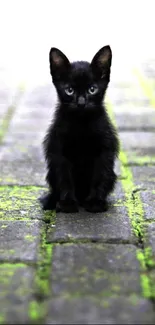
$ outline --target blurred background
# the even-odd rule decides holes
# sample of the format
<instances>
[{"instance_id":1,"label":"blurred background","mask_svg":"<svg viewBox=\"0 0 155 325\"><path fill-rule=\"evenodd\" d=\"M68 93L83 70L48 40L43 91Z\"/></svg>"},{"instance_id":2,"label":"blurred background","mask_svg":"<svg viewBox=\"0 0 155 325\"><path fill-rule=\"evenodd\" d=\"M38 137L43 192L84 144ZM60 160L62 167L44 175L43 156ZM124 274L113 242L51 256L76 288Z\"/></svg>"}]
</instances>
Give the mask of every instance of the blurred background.
<instances>
[{"instance_id":1,"label":"blurred background","mask_svg":"<svg viewBox=\"0 0 155 325\"><path fill-rule=\"evenodd\" d=\"M0 78L5 77L9 83L15 84L21 82L31 85L50 81L48 57L49 50L53 46L60 48L72 60L91 60L94 54L103 46L108 44L112 47L113 53L113 62L112 77L123 78L134 67L139 65L146 58L151 60L155 56L154 33L155 30L154 26L155 0L98 0L94 1L82 0L6 0L0 0L0 40L1 44L0 49Z\"/></svg>"},{"instance_id":2,"label":"blurred background","mask_svg":"<svg viewBox=\"0 0 155 325\"><path fill-rule=\"evenodd\" d=\"M0 0L0 183L1 187L0 200L0 214L6 223L0 227L0 260L4 267L0 285L0 324L7 324L32 324L51 324L54 317L61 320L56 323L74 323L75 319L85 320L85 324L101 323L102 311L107 315L108 323L154 324L155 279L154 262L151 258L150 245L155 255L155 220L153 212L154 208L155 184L154 170L155 160L155 31L155 0L21 0ZM107 102L108 113L115 117L123 150L116 164L116 171L120 181L112 200L116 202L105 218L94 218L86 219L84 214L72 219L64 214L55 220L54 215L46 220L39 204L38 198L47 185L45 181L46 166L42 151L42 142L55 105L56 93L52 84L49 68L49 52L51 47L58 47L71 60L90 60L101 47L110 44L113 54L111 81L108 89ZM64 249L62 245L52 253L52 242L69 243ZM97 241L108 243L106 250L97 251ZM133 228L130 229L126 208L127 206ZM92 298L91 303L81 299L91 294ZM115 296L108 302L101 297L110 297L109 293ZM41 234L42 220L48 223ZM43 319L47 308L49 313L47 322ZM141 264L141 274L134 253ZM128 248L130 242L138 245L129 249ZM51 268L51 254L55 261ZM81 242L83 247L78 250L77 245ZM66 268L66 256L69 264ZM96 248L91 249L91 242ZM135 208L135 219L132 217ZM66 317L72 317L65 322ZM75 306L72 298L74 294ZM144 203L142 208L141 198ZM141 294L140 281L142 288Z\"/></svg>"}]
</instances>

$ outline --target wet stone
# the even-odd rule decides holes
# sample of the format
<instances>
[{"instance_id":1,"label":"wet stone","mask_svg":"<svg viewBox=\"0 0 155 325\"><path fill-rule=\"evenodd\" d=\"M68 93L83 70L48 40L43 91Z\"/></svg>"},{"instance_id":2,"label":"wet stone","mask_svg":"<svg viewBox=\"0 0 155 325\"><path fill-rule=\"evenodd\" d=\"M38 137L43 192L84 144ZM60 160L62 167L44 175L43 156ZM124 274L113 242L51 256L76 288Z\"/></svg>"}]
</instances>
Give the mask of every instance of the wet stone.
<instances>
[{"instance_id":1,"label":"wet stone","mask_svg":"<svg viewBox=\"0 0 155 325\"><path fill-rule=\"evenodd\" d=\"M28 145L27 148L24 146L3 147L0 152L1 166L0 185L28 185L45 186L46 184L45 180L46 172L46 166L41 148L37 148L30 145Z\"/></svg>"},{"instance_id":2,"label":"wet stone","mask_svg":"<svg viewBox=\"0 0 155 325\"><path fill-rule=\"evenodd\" d=\"M135 107L135 108L124 105L125 106L115 106L114 109L115 117L118 129L121 131L150 131L155 130L155 112L154 108L146 107Z\"/></svg>"},{"instance_id":3,"label":"wet stone","mask_svg":"<svg viewBox=\"0 0 155 325\"><path fill-rule=\"evenodd\" d=\"M108 89L107 96L108 94L108 98L110 101L112 103L114 112L115 112L115 107L118 106L120 107L120 111L125 105L126 109L128 106L128 109L132 107L133 111L134 110L139 107L149 107L150 105L149 99L147 98L146 97L140 87L137 87L137 85L133 81L131 85L127 86L124 87L124 85L118 86L119 85L113 86L115 85L111 83Z\"/></svg>"},{"instance_id":4,"label":"wet stone","mask_svg":"<svg viewBox=\"0 0 155 325\"><path fill-rule=\"evenodd\" d=\"M68 214L66 213L58 213L56 216L56 229L50 228L48 229L47 238L48 242L71 242L77 240L85 240L107 242L135 242L136 240L132 232L129 218L125 206L111 206L107 212L103 213L99 213L93 214L94 213L89 213L81 209L79 213Z\"/></svg>"},{"instance_id":5,"label":"wet stone","mask_svg":"<svg viewBox=\"0 0 155 325\"><path fill-rule=\"evenodd\" d=\"M23 98L22 102L22 106L29 107L29 108L33 108L35 107L39 112L39 109L42 109L52 107L55 103L57 99L56 91L51 80L51 83L43 85L38 85L34 88L28 89L28 90Z\"/></svg>"},{"instance_id":6,"label":"wet stone","mask_svg":"<svg viewBox=\"0 0 155 325\"><path fill-rule=\"evenodd\" d=\"M53 257L51 277L51 285L52 297L65 297L92 296L97 298L108 297L119 295L141 294L141 290L139 268L139 263L136 257L136 248L131 245L127 245L91 244L86 243L77 245L73 244L60 245L56 245L53 250Z\"/></svg>"},{"instance_id":7,"label":"wet stone","mask_svg":"<svg viewBox=\"0 0 155 325\"><path fill-rule=\"evenodd\" d=\"M151 223L147 226L146 235L147 233L146 238L146 246L150 246L152 249L154 257L155 257L155 221Z\"/></svg>"},{"instance_id":8,"label":"wet stone","mask_svg":"<svg viewBox=\"0 0 155 325\"><path fill-rule=\"evenodd\" d=\"M134 179L134 181L135 185L139 187L139 189L146 190L154 190L155 188L155 170L154 166L132 166L131 169Z\"/></svg>"},{"instance_id":9,"label":"wet stone","mask_svg":"<svg viewBox=\"0 0 155 325\"><path fill-rule=\"evenodd\" d=\"M27 324L30 322L29 315L29 305L31 300L32 302L33 296L32 286L34 279L34 271L32 267L22 264L1 264L0 267L0 316L3 321L2 323L9 324Z\"/></svg>"},{"instance_id":10,"label":"wet stone","mask_svg":"<svg viewBox=\"0 0 155 325\"><path fill-rule=\"evenodd\" d=\"M137 148L132 150L130 150L126 153L127 157L128 160L127 165L132 166L130 165L145 166L155 165L155 148Z\"/></svg>"},{"instance_id":11,"label":"wet stone","mask_svg":"<svg viewBox=\"0 0 155 325\"><path fill-rule=\"evenodd\" d=\"M119 296L119 297L106 298L96 301L90 297L79 298L73 297L70 299L61 298L53 299L52 298L49 304L48 315L45 324L104 324L124 324L154 324L155 317L153 308L152 304L148 300L140 298L124 297Z\"/></svg>"},{"instance_id":12,"label":"wet stone","mask_svg":"<svg viewBox=\"0 0 155 325\"><path fill-rule=\"evenodd\" d=\"M43 225L42 221L35 220L31 221L0 221L0 231L1 235L0 248L0 260L4 262L4 261L9 262L13 261L16 262L36 262L38 258L38 251L40 240L40 236Z\"/></svg>"},{"instance_id":13,"label":"wet stone","mask_svg":"<svg viewBox=\"0 0 155 325\"><path fill-rule=\"evenodd\" d=\"M149 150L153 150L155 155L155 133L151 132L140 132L136 131L138 132L120 132L119 135L123 148L123 149L129 151L127 150L133 151L136 149L141 150L139 149Z\"/></svg>"},{"instance_id":14,"label":"wet stone","mask_svg":"<svg viewBox=\"0 0 155 325\"><path fill-rule=\"evenodd\" d=\"M146 220L151 219L155 221L155 191L151 190L153 191L141 191L140 193L143 204L144 214L144 216Z\"/></svg>"}]
</instances>

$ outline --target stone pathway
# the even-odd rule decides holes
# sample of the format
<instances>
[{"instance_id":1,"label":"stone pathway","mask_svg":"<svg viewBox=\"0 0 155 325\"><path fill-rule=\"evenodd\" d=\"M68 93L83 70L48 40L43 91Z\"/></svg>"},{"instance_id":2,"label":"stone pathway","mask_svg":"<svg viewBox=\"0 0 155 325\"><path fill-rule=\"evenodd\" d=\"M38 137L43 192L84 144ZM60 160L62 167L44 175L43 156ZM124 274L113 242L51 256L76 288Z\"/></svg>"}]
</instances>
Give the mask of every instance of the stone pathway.
<instances>
[{"instance_id":1,"label":"stone pathway","mask_svg":"<svg viewBox=\"0 0 155 325\"><path fill-rule=\"evenodd\" d=\"M37 199L47 188L45 181L45 164L42 152L41 143L50 120L53 103L53 90L51 84L36 87L32 89L18 89L13 91L0 83L0 234L0 324L141 324L155 324L155 168L155 97L154 88L155 84L153 80L155 71L153 64L147 64L133 74L129 82L111 82L107 95L107 109L118 129L121 142L121 151L119 159L116 164L116 169L119 179L115 190L109 199L111 203L109 211L103 214L89 214L82 211L77 214L66 214L44 213L41 209Z\"/></svg>"}]
</instances>

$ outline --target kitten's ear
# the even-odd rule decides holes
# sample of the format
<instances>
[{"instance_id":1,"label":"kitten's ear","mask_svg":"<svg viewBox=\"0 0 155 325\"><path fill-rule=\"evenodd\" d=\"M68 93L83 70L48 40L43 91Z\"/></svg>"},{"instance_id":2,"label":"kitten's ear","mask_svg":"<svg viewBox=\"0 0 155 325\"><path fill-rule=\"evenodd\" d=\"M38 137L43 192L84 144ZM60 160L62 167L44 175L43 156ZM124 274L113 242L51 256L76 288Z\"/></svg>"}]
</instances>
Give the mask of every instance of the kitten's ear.
<instances>
[{"instance_id":1,"label":"kitten's ear","mask_svg":"<svg viewBox=\"0 0 155 325\"><path fill-rule=\"evenodd\" d=\"M70 63L68 59L59 49L55 48L51 48L49 55L50 66L50 70L51 74L54 78L62 76L68 70L70 66Z\"/></svg>"},{"instance_id":2,"label":"kitten's ear","mask_svg":"<svg viewBox=\"0 0 155 325\"><path fill-rule=\"evenodd\" d=\"M102 78L106 72L110 72L110 68L112 59L112 53L111 49L109 45L102 47L95 55L92 60L91 65L93 70L97 72L100 76Z\"/></svg>"}]
</instances>

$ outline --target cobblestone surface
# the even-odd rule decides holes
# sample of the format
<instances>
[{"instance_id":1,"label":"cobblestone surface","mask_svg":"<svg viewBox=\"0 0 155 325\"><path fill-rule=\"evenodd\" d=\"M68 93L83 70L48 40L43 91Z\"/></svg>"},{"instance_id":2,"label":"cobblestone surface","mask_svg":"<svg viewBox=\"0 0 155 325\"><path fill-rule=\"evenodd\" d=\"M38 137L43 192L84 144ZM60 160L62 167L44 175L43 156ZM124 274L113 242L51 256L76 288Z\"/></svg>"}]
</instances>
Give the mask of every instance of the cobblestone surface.
<instances>
[{"instance_id":1,"label":"cobblestone surface","mask_svg":"<svg viewBox=\"0 0 155 325\"><path fill-rule=\"evenodd\" d=\"M144 64L142 68L143 79L137 78L137 82L112 82L107 97L107 109L113 117L113 122L117 125L121 142L121 151L119 159L116 163L116 172L119 178L115 191L109 198L109 210L105 213L93 215L82 211L76 214L61 214L55 215L55 212L43 212L37 198L48 189L45 180L46 168L41 146L44 135L53 114L56 95L51 85L45 85L26 90L15 102L13 97L20 91L7 88L1 81L0 86L0 187L0 324L7 324L138 324L155 324L155 318L155 203L155 176L154 172L155 158L155 110L153 106L153 97L145 91L147 85L153 85L153 65L149 65L149 72ZM10 106L14 104L14 109L10 112Z\"/></svg>"}]
</instances>

